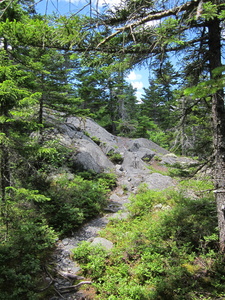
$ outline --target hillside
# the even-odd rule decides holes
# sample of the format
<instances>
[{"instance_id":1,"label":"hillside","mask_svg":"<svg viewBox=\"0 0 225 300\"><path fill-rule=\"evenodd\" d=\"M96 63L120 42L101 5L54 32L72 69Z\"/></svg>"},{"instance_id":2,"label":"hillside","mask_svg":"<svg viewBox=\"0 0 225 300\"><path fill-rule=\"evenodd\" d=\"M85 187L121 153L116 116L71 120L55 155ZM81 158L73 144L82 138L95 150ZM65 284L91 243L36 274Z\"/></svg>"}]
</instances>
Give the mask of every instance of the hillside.
<instances>
[{"instance_id":1,"label":"hillside","mask_svg":"<svg viewBox=\"0 0 225 300\"><path fill-rule=\"evenodd\" d=\"M215 272L222 272L218 268L218 258L215 254L217 249L216 224L216 215L213 197L209 191L213 189L209 179L202 173L197 176L188 178L198 165L198 163L186 157L178 157L146 139L132 139L113 136L90 119L86 119L81 125L80 118L69 118L54 131L61 143L70 147L73 145L76 149L76 156L72 151L73 163L82 170L114 172L117 178L116 185L110 193L103 214L84 224L79 230L75 230L72 236L65 237L57 243L57 248L52 258L57 264L57 275L55 279L55 285L59 293L63 294L64 299L196 299L205 299L205 295L210 299L217 299L215 295L220 295L223 282L217 292L215 286L217 281L214 277ZM63 299L55 295L52 299Z\"/></svg>"}]
</instances>

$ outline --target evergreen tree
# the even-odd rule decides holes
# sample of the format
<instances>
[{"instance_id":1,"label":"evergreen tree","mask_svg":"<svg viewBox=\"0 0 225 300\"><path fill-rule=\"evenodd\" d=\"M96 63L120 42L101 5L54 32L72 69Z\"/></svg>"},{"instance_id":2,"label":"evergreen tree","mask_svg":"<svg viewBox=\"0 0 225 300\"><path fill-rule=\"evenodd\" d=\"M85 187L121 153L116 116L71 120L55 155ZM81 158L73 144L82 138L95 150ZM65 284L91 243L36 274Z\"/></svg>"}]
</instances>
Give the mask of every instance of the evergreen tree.
<instances>
[{"instance_id":1,"label":"evergreen tree","mask_svg":"<svg viewBox=\"0 0 225 300\"><path fill-rule=\"evenodd\" d=\"M174 69L171 63L167 60L164 67L163 65L153 71L153 78L149 80L149 88L144 88L145 93L142 98L142 106L141 104L142 113L148 116L163 130L165 130L174 127L174 119L173 115L175 102L174 91L177 87L177 81L178 75Z\"/></svg>"},{"instance_id":2,"label":"evergreen tree","mask_svg":"<svg viewBox=\"0 0 225 300\"><path fill-rule=\"evenodd\" d=\"M96 46L98 50L105 51L112 48L119 55L120 51L124 54L133 54L133 61L140 62L150 57L159 56L163 59L164 53L169 52L177 52L182 51L183 56L187 55L189 58L197 52L202 55L201 65L197 70L197 74L207 72L210 76L210 80L202 83L188 92L195 98L197 94L202 96L211 95L212 102L211 109L213 123L214 173L214 178L217 204L218 218L220 237L220 248L223 252L225 248L225 217L224 213L225 193L225 184L222 179L225 175L225 123L224 94L222 80L222 47L221 43L222 39L222 23L225 17L223 1L192 1L179 1L173 6L170 2L160 1L155 2L143 1L125 1L121 6L114 10L104 20L104 24L111 26L115 26L116 30L107 36L102 38ZM196 77L196 84L199 80ZM210 89L206 87L210 85Z\"/></svg>"}]
</instances>

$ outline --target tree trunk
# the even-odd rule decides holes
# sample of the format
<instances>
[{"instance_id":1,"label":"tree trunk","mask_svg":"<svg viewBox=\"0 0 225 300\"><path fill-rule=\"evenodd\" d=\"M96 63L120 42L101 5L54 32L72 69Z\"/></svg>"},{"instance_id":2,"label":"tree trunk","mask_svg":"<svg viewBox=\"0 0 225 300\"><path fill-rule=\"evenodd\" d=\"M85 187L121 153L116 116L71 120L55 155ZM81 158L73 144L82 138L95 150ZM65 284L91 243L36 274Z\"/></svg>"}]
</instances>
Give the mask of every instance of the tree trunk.
<instances>
[{"instance_id":1,"label":"tree trunk","mask_svg":"<svg viewBox=\"0 0 225 300\"><path fill-rule=\"evenodd\" d=\"M108 84L109 94L109 110L110 114L111 128L111 133L115 135L116 133L116 126L114 121L115 121L116 108L115 105L115 96L113 94L113 90L111 82L109 80Z\"/></svg>"},{"instance_id":2,"label":"tree trunk","mask_svg":"<svg viewBox=\"0 0 225 300\"><path fill-rule=\"evenodd\" d=\"M225 119L224 98L224 94L223 90L219 90L214 94L212 96L212 111L213 133L214 157L214 176L215 194L217 209L218 220L219 236L220 250L224 252L225 244ZM210 66L211 78L213 77L212 72L215 68L222 66L221 59L221 34L220 21L216 18L208 24L209 38L209 62Z\"/></svg>"},{"instance_id":3,"label":"tree trunk","mask_svg":"<svg viewBox=\"0 0 225 300\"><path fill-rule=\"evenodd\" d=\"M10 186L10 175L9 158L8 148L3 145L0 146L1 150L1 194L2 202L3 206L6 200L6 188Z\"/></svg>"},{"instance_id":4,"label":"tree trunk","mask_svg":"<svg viewBox=\"0 0 225 300\"><path fill-rule=\"evenodd\" d=\"M186 113L185 108L186 104L186 100L183 96L182 103L182 110L181 127L181 144L182 156L185 156L186 154L185 136L185 129Z\"/></svg>"},{"instance_id":5,"label":"tree trunk","mask_svg":"<svg viewBox=\"0 0 225 300\"><path fill-rule=\"evenodd\" d=\"M0 213L4 223L6 227L6 236L8 235L9 227L8 215L7 204L7 196L6 192L7 187L10 187L11 183L10 163L9 155L9 151L7 147L7 146L4 145L4 141L0 146L0 152L1 157L0 161L1 165L0 167L1 185L1 204Z\"/></svg>"}]
</instances>

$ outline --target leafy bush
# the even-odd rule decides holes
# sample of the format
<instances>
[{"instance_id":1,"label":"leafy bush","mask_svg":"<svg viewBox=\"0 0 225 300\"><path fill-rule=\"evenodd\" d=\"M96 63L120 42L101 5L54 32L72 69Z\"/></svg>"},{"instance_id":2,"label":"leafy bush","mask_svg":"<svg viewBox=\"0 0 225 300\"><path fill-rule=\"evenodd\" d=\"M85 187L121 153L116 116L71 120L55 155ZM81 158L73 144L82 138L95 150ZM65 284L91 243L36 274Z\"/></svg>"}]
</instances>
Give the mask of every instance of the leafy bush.
<instances>
[{"instance_id":1,"label":"leafy bush","mask_svg":"<svg viewBox=\"0 0 225 300\"><path fill-rule=\"evenodd\" d=\"M176 177L183 178L188 177L190 178L194 176L192 175L196 173L195 172L198 166L197 164L189 165L177 163L176 163L169 167L169 173L168 175L172 177Z\"/></svg>"},{"instance_id":2,"label":"leafy bush","mask_svg":"<svg viewBox=\"0 0 225 300\"><path fill-rule=\"evenodd\" d=\"M103 255L98 248L94 250L84 243L75 250L75 257L79 262L86 275L92 277L95 283L97 299L105 300L124 299L128 300L135 299L151 300L161 299L182 300L213 299L224 296L225 279L224 256L217 253L217 222L215 206L211 193L194 199L185 197L179 190L172 190L156 191L148 190L146 186L142 186L136 196L132 196L129 208L131 215L130 219L122 220L114 220L101 232L101 236L105 237L114 242L114 247L108 255ZM194 189L198 189L207 184L197 181Z\"/></svg>"},{"instance_id":3,"label":"leafy bush","mask_svg":"<svg viewBox=\"0 0 225 300\"><path fill-rule=\"evenodd\" d=\"M97 137L96 136L92 136L91 139L98 145L102 144L101 143L101 140Z\"/></svg>"},{"instance_id":4,"label":"leafy bush","mask_svg":"<svg viewBox=\"0 0 225 300\"><path fill-rule=\"evenodd\" d=\"M84 179L87 180L97 181L102 184L101 185L105 186L110 189L114 188L116 185L117 181L117 177L115 173L95 173L94 171L90 171L90 170L88 171L83 171L76 174L80 176Z\"/></svg>"},{"instance_id":5,"label":"leafy bush","mask_svg":"<svg viewBox=\"0 0 225 300\"><path fill-rule=\"evenodd\" d=\"M107 154L107 155L112 162L115 163L119 164L123 162L123 158L121 154L113 151L114 150L110 150Z\"/></svg>"},{"instance_id":6,"label":"leafy bush","mask_svg":"<svg viewBox=\"0 0 225 300\"><path fill-rule=\"evenodd\" d=\"M109 190L107 182L100 178L96 181L86 180L79 176L76 176L73 180L69 180L67 174L63 174L54 180L53 180L46 194L52 200L43 204L41 207L47 218L50 225L56 230L62 234L69 234L82 223L85 219L93 217L100 212L106 203L106 196Z\"/></svg>"},{"instance_id":7,"label":"leafy bush","mask_svg":"<svg viewBox=\"0 0 225 300\"><path fill-rule=\"evenodd\" d=\"M105 259L106 259L108 255L106 250L100 245L91 245L88 241L87 243L86 241L81 243L79 247L74 249L73 252L73 256L77 261L83 265L83 270L85 274L86 275L90 275L94 278L99 278L104 273L105 269Z\"/></svg>"}]
</instances>

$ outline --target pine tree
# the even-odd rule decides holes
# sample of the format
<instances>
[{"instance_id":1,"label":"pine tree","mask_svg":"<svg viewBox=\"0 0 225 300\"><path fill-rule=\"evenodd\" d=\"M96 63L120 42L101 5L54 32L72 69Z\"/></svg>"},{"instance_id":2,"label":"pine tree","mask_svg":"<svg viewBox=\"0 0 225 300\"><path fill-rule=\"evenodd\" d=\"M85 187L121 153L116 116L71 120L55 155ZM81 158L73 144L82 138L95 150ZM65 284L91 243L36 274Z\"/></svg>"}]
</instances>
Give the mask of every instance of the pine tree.
<instances>
[{"instance_id":1,"label":"pine tree","mask_svg":"<svg viewBox=\"0 0 225 300\"><path fill-rule=\"evenodd\" d=\"M102 38L97 45L97 49L106 52L111 46L118 55L121 50L123 54L133 55L133 60L139 62L151 57L160 56L161 60L166 52L182 52L183 57L187 54L188 58L195 53L203 55L201 68L193 69L192 73L196 71L198 76L204 71L210 73L210 80L205 84L199 86L202 90L201 96L211 95L212 101L211 110L213 122L214 170L215 193L217 202L218 219L220 236L220 249L224 252L225 244L225 217L224 213L225 193L225 184L223 179L225 175L225 125L224 92L221 84L222 74L221 70L222 64L222 27L221 25L225 17L223 1L209 1L205 2L201 0L184 2L178 1L174 6L170 2L160 1L155 2L143 1L125 1L123 5L114 10L104 19L104 23L110 26L116 26L116 30L107 36ZM193 97L196 89L190 92ZM207 85L211 85L211 90L207 89ZM196 77L196 84L199 80Z\"/></svg>"}]
</instances>

